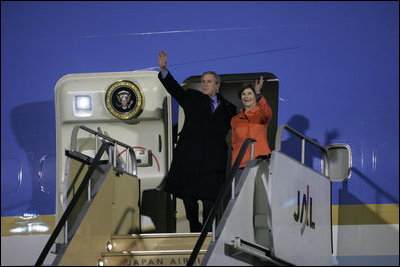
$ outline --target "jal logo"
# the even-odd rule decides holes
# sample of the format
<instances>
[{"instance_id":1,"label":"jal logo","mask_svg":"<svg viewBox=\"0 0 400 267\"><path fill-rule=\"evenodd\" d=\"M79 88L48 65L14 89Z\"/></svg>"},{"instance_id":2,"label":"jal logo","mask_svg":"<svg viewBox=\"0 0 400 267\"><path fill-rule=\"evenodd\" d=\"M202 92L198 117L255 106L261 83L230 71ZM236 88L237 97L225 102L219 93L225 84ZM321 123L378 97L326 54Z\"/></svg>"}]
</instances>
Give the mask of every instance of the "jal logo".
<instances>
[{"instance_id":1,"label":"jal logo","mask_svg":"<svg viewBox=\"0 0 400 267\"><path fill-rule=\"evenodd\" d=\"M297 212L293 213L294 219L297 223L298 222L302 223L301 228L301 235L303 235L306 226L308 226L313 229L315 229L315 222L312 221L312 197L310 197L309 190L309 185L307 185L307 193L303 195L301 206L300 205L300 191L297 191ZM303 221L303 216L306 216L305 217L304 222ZM304 214L304 210L305 211L305 215Z\"/></svg>"}]
</instances>

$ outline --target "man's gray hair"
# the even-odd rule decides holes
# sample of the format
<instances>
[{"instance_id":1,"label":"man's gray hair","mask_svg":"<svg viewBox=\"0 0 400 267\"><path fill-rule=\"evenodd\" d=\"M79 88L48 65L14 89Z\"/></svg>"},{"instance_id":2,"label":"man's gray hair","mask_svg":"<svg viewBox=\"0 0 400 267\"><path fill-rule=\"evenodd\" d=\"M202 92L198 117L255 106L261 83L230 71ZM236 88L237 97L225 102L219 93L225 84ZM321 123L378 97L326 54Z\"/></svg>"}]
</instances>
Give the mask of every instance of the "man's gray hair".
<instances>
[{"instance_id":1,"label":"man's gray hair","mask_svg":"<svg viewBox=\"0 0 400 267\"><path fill-rule=\"evenodd\" d=\"M210 74L214 75L216 82L216 84L219 84L221 82L221 78L220 77L216 72L212 71L207 71L203 73L201 77L202 78L203 78L205 74Z\"/></svg>"}]
</instances>

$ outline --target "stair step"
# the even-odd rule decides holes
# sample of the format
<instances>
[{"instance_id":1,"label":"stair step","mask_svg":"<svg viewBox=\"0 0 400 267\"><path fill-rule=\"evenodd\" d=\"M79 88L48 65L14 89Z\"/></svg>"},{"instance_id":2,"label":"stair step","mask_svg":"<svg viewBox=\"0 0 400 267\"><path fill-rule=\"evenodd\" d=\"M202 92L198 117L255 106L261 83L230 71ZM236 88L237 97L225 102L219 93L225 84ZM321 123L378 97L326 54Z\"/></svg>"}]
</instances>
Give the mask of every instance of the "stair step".
<instances>
[{"instance_id":1,"label":"stair step","mask_svg":"<svg viewBox=\"0 0 400 267\"><path fill-rule=\"evenodd\" d=\"M159 250L163 251L170 250L193 250L194 247L199 237L199 233L175 233L171 234L141 234L135 235L111 236L112 252L127 251L152 251ZM209 233L206 238L201 249L207 249L211 240L211 233Z\"/></svg>"},{"instance_id":2,"label":"stair step","mask_svg":"<svg viewBox=\"0 0 400 267\"><path fill-rule=\"evenodd\" d=\"M111 252L101 253L101 259L103 266L119 266L123 265L134 266L167 266L172 265L177 266L182 266L186 265L193 250L156 250L154 251L133 251L115 252ZM199 265L201 262L206 252L206 249L201 249L196 260L195 261L195 265Z\"/></svg>"}]
</instances>

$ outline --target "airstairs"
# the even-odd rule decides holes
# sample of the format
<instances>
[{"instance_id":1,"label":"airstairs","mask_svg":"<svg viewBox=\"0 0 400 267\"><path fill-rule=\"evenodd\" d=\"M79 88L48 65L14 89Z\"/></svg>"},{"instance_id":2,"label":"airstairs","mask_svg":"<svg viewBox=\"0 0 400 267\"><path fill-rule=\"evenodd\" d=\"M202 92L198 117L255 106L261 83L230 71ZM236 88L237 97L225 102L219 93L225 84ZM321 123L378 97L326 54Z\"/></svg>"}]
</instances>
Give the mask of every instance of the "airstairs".
<instances>
[{"instance_id":1,"label":"airstairs","mask_svg":"<svg viewBox=\"0 0 400 267\"><path fill-rule=\"evenodd\" d=\"M330 151L286 126L281 126L277 132L276 148L268 158L252 159L248 163L239 178L235 173L249 145L253 153L255 140L250 138L245 141L209 216L204 225L201 233L143 233L140 192L140 180L137 176L136 157L132 147L103 134L100 129L95 131L79 124L73 131L71 150L66 150L67 161L68 190L62 202L66 204L64 212L36 263L39 267L50 254L54 257L52 265L90 265L107 266L132 265L136 266L179 265L316 265L332 265L331 200L330 192L331 184L328 174L337 165L344 167L336 150ZM283 129L287 129L323 151L321 173L304 165L304 145L302 151L302 162L297 161L281 152L280 142ZM74 137L79 129L95 134L97 152L94 158L76 151ZM116 145L124 147L130 152L124 163L117 156ZM97 150L97 137L102 141L101 147ZM218 215L221 210L225 211Z\"/></svg>"},{"instance_id":2,"label":"airstairs","mask_svg":"<svg viewBox=\"0 0 400 267\"><path fill-rule=\"evenodd\" d=\"M65 180L66 194L63 198L65 209L54 231L38 259L35 265L42 265L44 261L53 258L51 265L83 266L104 265L110 266L127 265L186 265L192 252L200 233L146 233L146 227L141 224L150 218L141 213L140 182L137 176L137 159L132 147L103 134L100 128L95 131L82 125L77 125L72 132L71 141L71 149L64 152L67 157ZM78 132L82 130L94 135L97 153L94 158L77 151ZM211 239L211 234L208 234L205 241L196 258L197 266L201 262ZM121 146L129 151L125 163L117 157L117 146ZM99 143L97 139L101 140L102 145L98 149ZM162 207L162 202L154 204ZM147 231L155 230L150 227Z\"/></svg>"}]
</instances>

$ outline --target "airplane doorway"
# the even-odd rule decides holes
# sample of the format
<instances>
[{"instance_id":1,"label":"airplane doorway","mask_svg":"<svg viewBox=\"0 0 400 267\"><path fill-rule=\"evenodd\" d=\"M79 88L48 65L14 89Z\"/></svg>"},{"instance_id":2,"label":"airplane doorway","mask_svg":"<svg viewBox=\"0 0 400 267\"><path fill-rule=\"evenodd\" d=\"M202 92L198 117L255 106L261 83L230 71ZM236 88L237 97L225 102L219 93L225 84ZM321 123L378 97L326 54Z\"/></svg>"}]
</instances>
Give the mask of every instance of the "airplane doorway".
<instances>
[{"instance_id":1,"label":"airplane doorway","mask_svg":"<svg viewBox=\"0 0 400 267\"><path fill-rule=\"evenodd\" d=\"M279 94L279 80L273 73L261 72L259 73L229 74L223 74L219 75L221 79L221 85L219 89L219 93L230 102L236 106L238 112L243 106L241 100L238 96L238 91L244 83L251 83L254 85L256 79L259 79L262 75L264 78L264 83L261 92L266 99L273 112L271 120L268 126L268 131L267 135L268 141L271 151L275 149L275 137L277 129L278 108ZM176 211L176 232L188 232L189 228L187 220L185 219L183 203L180 199L176 199L175 207ZM201 90L201 75L187 77L181 85L184 90L191 89ZM178 123L177 128L174 127L173 140L173 147L175 147L176 143L179 138L179 134L183 127L185 118L183 109L179 106ZM229 130L226 139L229 148L228 153L226 171L227 175L230 172L232 159L231 136L231 130ZM202 203L199 201L200 212L202 209Z\"/></svg>"}]
</instances>

